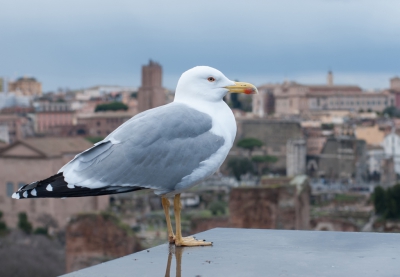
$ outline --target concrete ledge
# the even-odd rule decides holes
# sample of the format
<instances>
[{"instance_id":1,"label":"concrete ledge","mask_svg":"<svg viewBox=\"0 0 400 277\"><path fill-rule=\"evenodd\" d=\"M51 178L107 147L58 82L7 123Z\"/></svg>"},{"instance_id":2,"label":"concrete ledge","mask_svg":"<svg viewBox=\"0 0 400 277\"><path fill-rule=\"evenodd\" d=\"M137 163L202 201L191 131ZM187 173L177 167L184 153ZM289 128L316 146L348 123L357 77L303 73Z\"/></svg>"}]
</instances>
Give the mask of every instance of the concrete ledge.
<instances>
[{"instance_id":1,"label":"concrete ledge","mask_svg":"<svg viewBox=\"0 0 400 277\"><path fill-rule=\"evenodd\" d=\"M112 277L153 276L255 276L342 276L400 276L400 234L374 233L297 231L256 229L239 229L218 228L196 234L196 238L214 242L214 247L192 247L180 248L165 244L92 267L62 276L69 277Z\"/></svg>"}]
</instances>

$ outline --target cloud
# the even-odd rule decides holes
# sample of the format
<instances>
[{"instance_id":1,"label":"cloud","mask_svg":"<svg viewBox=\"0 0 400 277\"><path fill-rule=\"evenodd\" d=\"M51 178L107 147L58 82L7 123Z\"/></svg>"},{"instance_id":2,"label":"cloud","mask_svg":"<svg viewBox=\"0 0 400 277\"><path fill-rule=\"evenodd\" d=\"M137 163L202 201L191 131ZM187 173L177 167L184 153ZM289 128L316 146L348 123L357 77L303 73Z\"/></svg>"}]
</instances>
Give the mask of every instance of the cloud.
<instances>
[{"instance_id":1,"label":"cloud","mask_svg":"<svg viewBox=\"0 0 400 277\"><path fill-rule=\"evenodd\" d=\"M243 1L194 1L172 0L167 2L150 0L141 2L124 0L107 1L89 0L84 1L24 0L0 1L3 12L0 18L1 53L6 53L0 65L0 75L12 76L30 73L42 80L45 89L54 89L58 86L80 87L92 82L101 83L106 82L138 85L140 78L140 66L152 58L162 63L165 73L177 77L185 70L196 65L209 65L219 68L228 75L257 76L299 74L303 72L326 72L330 67L339 72L354 72L370 74L395 74L400 72L399 57L400 37L398 33L400 26L400 1L392 0L373 1L369 0L350 1L294 0L270 1L253 0ZM175 86L172 81L167 86Z\"/></svg>"}]
</instances>

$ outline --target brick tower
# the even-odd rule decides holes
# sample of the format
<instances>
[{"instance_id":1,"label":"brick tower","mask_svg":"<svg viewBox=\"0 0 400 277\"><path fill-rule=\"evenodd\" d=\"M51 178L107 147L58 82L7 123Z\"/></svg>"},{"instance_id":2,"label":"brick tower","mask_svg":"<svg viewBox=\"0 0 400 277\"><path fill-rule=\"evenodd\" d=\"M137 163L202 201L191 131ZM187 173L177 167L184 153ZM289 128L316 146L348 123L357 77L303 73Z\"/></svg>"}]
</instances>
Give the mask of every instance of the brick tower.
<instances>
[{"instance_id":1,"label":"brick tower","mask_svg":"<svg viewBox=\"0 0 400 277\"><path fill-rule=\"evenodd\" d=\"M142 82L141 86L138 91L138 111L141 112L153 108L166 104L166 96L165 91L162 87L162 69L161 65L157 63L150 60L148 65L142 66Z\"/></svg>"}]
</instances>

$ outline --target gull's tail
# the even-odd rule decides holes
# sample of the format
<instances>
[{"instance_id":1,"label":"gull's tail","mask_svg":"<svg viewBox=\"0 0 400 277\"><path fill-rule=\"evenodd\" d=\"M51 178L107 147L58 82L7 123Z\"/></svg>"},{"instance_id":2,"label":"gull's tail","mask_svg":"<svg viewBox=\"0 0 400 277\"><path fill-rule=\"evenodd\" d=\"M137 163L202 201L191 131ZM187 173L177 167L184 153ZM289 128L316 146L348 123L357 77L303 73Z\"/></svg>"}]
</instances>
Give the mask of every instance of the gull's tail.
<instances>
[{"instance_id":1,"label":"gull's tail","mask_svg":"<svg viewBox=\"0 0 400 277\"><path fill-rule=\"evenodd\" d=\"M128 192L133 191L144 189L140 187L114 186L109 186L98 188L93 189L85 187L77 186L72 185L67 183L64 179L63 173L61 172L46 179L22 186L17 192L13 193L12 198L16 199L31 198L63 198L74 197L95 196Z\"/></svg>"}]
</instances>

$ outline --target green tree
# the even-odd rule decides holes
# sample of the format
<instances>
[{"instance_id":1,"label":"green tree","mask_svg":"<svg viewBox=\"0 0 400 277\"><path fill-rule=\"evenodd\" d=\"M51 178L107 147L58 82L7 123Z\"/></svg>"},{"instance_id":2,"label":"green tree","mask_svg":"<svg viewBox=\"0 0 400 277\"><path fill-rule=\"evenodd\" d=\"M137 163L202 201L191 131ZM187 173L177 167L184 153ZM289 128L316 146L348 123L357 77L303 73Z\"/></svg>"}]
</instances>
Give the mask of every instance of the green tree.
<instances>
[{"instance_id":1,"label":"green tree","mask_svg":"<svg viewBox=\"0 0 400 277\"><path fill-rule=\"evenodd\" d=\"M400 110L393 106L391 106L386 108L382 111L383 116L384 115L388 115L390 117L400 117Z\"/></svg>"},{"instance_id":2,"label":"green tree","mask_svg":"<svg viewBox=\"0 0 400 277\"><path fill-rule=\"evenodd\" d=\"M46 235L47 237L48 233L48 229L44 227L39 227L34 230L34 234L42 235Z\"/></svg>"},{"instance_id":3,"label":"green tree","mask_svg":"<svg viewBox=\"0 0 400 277\"><path fill-rule=\"evenodd\" d=\"M126 110L124 111L128 110L128 106L121 102L112 102L110 103L100 104L96 106L95 111L96 112L105 111L109 111Z\"/></svg>"},{"instance_id":4,"label":"green tree","mask_svg":"<svg viewBox=\"0 0 400 277\"><path fill-rule=\"evenodd\" d=\"M383 215L383 218L390 219L400 219L400 184L398 184L386 190L380 187L375 188L373 196L374 207L377 214Z\"/></svg>"},{"instance_id":5,"label":"green tree","mask_svg":"<svg viewBox=\"0 0 400 277\"><path fill-rule=\"evenodd\" d=\"M386 199L385 190L380 186L374 188L373 199L375 210L376 213L379 214L383 215L386 211L387 206L386 205Z\"/></svg>"},{"instance_id":6,"label":"green tree","mask_svg":"<svg viewBox=\"0 0 400 277\"><path fill-rule=\"evenodd\" d=\"M321 124L321 129L324 130L333 130L334 128L334 124L330 123L325 123Z\"/></svg>"},{"instance_id":7,"label":"green tree","mask_svg":"<svg viewBox=\"0 0 400 277\"><path fill-rule=\"evenodd\" d=\"M19 221L18 222L18 227L23 231L28 234L30 234L32 231L32 225L28 220L27 216L25 212L22 212L18 214Z\"/></svg>"},{"instance_id":8,"label":"green tree","mask_svg":"<svg viewBox=\"0 0 400 277\"><path fill-rule=\"evenodd\" d=\"M241 176L247 173L253 173L253 165L251 161L247 158L237 157L233 158L230 158L228 161L227 166L238 181L240 180Z\"/></svg>"},{"instance_id":9,"label":"green tree","mask_svg":"<svg viewBox=\"0 0 400 277\"><path fill-rule=\"evenodd\" d=\"M3 220L2 222L3 212L0 211L0 235L3 235L7 233L8 229L6 224Z\"/></svg>"},{"instance_id":10,"label":"green tree","mask_svg":"<svg viewBox=\"0 0 400 277\"><path fill-rule=\"evenodd\" d=\"M400 217L400 184L398 184L386 190L386 202L388 206L387 210L386 211L385 217L389 219L399 219Z\"/></svg>"},{"instance_id":11,"label":"green tree","mask_svg":"<svg viewBox=\"0 0 400 277\"><path fill-rule=\"evenodd\" d=\"M259 155L251 157L252 162L256 165L259 177L260 176L261 176L263 172L263 170L269 163L273 163L277 162L278 158L275 156L266 155L264 156L257 156Z\"/></svg>"},{"instance_id":12,"label":"green tree","mask_svg":"<svg viewBox=\"0 0 400 277\"><path fill-rule=\"evenodd\" d=\"M99 137L95 136L97 137L86 137L85 139L94 144L98 142L103 140L105 138L103 137Z\"/></svg>"},{"instance_id":13,"label":"green tree","mask_svg":"<svg viewBox=\"0 0 400 277\"><path fill-rule=\"evenodd\" d=\"M256 148L260 147L264 144L261 141L255 138L245 138L243 139L242 139L237 142L237 146L240 148L245 149L249 151L249 156L251 156L252 151Z\"/></svg>"},{"instance_id":14,"label":"green tree","mask_svg":"<svg viewBox=\"0 0 400 277\"><path fill-rule=\"evenodd\" d=\"M214 201L216 202L212 202L209 206L209 210L211 211L212 215L217 215L219 214L224 215L225 213L226 208L227 204L225 202L221 201Z\"/></svg>"}]
</instances>

